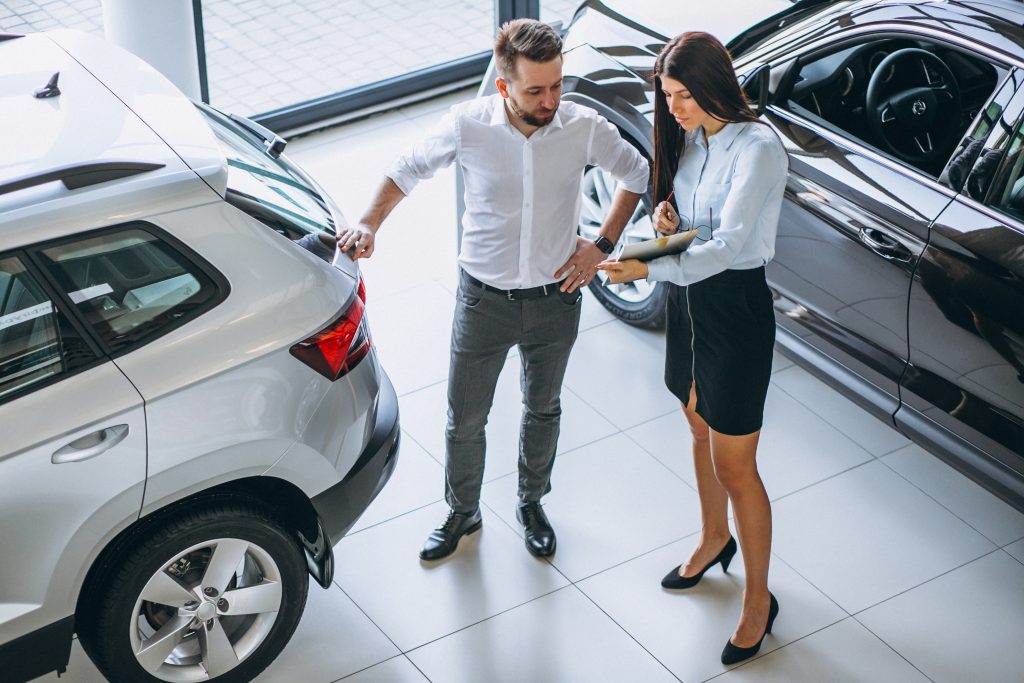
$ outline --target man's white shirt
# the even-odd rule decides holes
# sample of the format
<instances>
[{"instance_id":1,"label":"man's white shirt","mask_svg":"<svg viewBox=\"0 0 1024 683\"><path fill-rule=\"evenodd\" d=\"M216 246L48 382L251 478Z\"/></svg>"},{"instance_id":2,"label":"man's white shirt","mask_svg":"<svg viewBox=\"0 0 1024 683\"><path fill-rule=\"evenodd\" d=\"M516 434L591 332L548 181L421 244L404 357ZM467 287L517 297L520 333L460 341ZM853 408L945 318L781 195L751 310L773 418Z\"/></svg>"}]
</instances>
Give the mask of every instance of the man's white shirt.
<instances>
[{"instance_id":1,"label":"man's white shirt","mask_svg":"<svg viewBox=\"0 0 1024 683\"><path fill-rule=\"evenodd\" d=\"M419 181L432 177L437 170L458 161L463 172L466 210L462 220L463 233L458 263L468 274L489 285L503 289L529 288L556 282L555 273L574 254L580 209L583 171L588 166L599 166L620 182L623 189L640 194L647 190L649 172L647 160L620 136L616 128L594 110L571 102L562 102L551 122L527 138L509 122L503 98L498 94L454 105L429 134L393 164L386 174L407 196Z\"/></svg>"}]
</instances>

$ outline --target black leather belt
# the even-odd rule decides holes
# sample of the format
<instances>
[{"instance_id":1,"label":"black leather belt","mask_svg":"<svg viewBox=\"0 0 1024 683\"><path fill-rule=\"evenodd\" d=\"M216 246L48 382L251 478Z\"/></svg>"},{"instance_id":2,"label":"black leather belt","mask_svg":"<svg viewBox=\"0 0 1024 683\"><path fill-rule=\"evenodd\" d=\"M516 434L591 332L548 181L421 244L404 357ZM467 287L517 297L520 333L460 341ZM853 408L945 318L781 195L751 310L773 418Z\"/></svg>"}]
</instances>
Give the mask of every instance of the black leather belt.
<instances>
[{"instance_id":1,"label":"black leather belt","mask_svg":"<svg viewBox=\"0 0 1024 683\"><path fill-rule=\"evenodd\" d=\"M469 284L484 290L504 295L510 301L525 299L537 298L550 295L558 292L560 283L553 283L536 287L519 289L501 289L486 284L478 280L464 271L463 270L462 275Z\"/></svg>"}]
</instances>

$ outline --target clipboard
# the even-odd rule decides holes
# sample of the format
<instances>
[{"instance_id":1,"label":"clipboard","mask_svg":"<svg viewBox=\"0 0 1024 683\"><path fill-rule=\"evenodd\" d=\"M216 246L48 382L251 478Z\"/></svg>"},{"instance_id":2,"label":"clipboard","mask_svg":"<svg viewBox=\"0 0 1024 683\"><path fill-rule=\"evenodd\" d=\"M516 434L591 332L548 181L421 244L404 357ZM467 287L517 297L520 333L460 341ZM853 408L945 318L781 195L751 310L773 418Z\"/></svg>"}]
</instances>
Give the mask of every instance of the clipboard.
<instances>
[{"instance_id":1,"label":"clipboard","mask_svg":"<svg viewBox=\"0 0 1024 683\"><path fill-rule=\"evenodd\" d=\"M694 229L667 236L663 236L653 239L631 244L624 246L616 259L620 261L631 259L635 259L646 262L664 256L677 254L686 250L697 236L698 230Z\"/></svg>"}]
</instances>

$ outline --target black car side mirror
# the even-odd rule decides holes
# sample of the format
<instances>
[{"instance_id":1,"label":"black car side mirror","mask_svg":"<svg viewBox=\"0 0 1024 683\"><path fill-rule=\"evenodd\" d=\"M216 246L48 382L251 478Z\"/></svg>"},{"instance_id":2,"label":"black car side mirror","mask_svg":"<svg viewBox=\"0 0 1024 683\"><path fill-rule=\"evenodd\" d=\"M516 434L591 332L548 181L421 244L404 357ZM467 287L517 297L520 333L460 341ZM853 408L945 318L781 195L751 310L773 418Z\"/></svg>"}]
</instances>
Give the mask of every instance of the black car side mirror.
<instances>
[{"instance_id":1,"label":"black car side mirror","mask_svg":"<svg viewBox=\"0 0 1024 683\"><path fill-rule=\"evenodd\" d=\"M768 64L762 64L746 74L741 81L741 86L747 96L754 105L754 110L757 116L761 116L767 108L769 91L770 67Z\"/></svg>"}]
</instances>

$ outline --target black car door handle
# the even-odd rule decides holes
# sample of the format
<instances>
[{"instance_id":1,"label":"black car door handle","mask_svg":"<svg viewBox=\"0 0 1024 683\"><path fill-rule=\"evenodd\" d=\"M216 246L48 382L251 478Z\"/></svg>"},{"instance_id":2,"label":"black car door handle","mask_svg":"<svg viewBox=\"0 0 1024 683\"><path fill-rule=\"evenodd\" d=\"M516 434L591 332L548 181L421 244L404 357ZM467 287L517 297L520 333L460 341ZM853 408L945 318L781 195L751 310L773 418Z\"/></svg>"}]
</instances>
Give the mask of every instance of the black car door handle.
<instances>
[{"instance_id":1,"label":"black car door handle","mask_svg":"<svg viewBox=\"0 0 1024 683\"><path fill-rule=\"evenodd\" d=\"M863 227L859 230L859 239L874 252L887 259L907 262L911 261L911 252L900 242L882 231L875 228Z\"/></svg>"}]
</instances>

